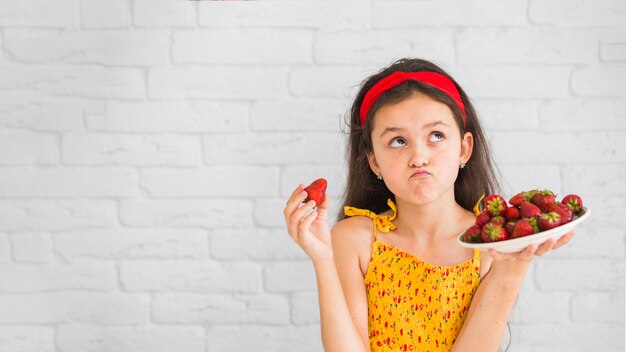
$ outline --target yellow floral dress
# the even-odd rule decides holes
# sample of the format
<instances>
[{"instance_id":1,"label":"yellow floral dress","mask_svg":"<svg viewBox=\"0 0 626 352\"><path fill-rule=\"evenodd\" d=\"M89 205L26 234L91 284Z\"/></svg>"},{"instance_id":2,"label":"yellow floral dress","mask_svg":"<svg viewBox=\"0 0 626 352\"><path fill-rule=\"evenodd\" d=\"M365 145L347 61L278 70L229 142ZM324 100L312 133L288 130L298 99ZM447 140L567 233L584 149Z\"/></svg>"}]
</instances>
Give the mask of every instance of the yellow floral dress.
<instances>
[{"instance_id":1,"label":"yellow floral dress","mask_svg":"<svg viewBox=\"0 0 626 352\"><path fill-rule=\"evenodd\" d=\"M374 225L374 240L372 244L372 256L365 277L368 305L368 326L370 346L371 351L447 351L451 349L460 330L469 307L473 295L480 281L480 251L475 249L473 259L451 266L438 266L432 265L394 246L377 239L377 231L388 232L396 227L391 221L396 217L397 208L390 198L388 204L394 212L391 216L380 216L370 210L344 206L344 213L348 216L362 215L372 218Z\"/></svg>"}]
</instances>

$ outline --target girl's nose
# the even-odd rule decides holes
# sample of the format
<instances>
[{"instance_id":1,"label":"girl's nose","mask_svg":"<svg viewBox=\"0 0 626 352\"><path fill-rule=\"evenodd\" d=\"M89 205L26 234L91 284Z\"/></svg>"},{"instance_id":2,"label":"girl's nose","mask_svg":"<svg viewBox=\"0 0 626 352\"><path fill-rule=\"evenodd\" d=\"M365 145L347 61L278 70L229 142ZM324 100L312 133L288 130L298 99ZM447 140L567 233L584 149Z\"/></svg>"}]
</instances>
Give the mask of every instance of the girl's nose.
<instances>
[{"instance_id":1,"label":"girl's nose","mask_svg":"<svg viewBox=\"0 0 626 352\"><path fill-rule=\"evenodd\" d=\"M428 154L425 149L427 148L418 146L414 148L413 154L411 160L410 158L409 166L412 167L420 167L428 164L429 162L428 158Z\"/></svg>"}]
</instances>

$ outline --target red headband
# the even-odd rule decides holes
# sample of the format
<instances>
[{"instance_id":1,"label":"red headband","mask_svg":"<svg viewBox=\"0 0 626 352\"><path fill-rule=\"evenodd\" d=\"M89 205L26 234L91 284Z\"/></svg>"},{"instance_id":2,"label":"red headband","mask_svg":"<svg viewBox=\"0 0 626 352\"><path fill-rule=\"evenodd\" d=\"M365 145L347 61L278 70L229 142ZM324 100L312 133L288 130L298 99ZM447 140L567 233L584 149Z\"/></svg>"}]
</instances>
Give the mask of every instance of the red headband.
<instances>
[{"instance_id":1,"label":"red headband","mask_svg":"<svg viewBox=\"0 0 626 352\"><path fill-rule=\"evenodd\" d=\"M463 124L465 128L466 124L466 112L460 94L455 85L450 79L438 73L429 71L415 72L405 72L397 71L377 82L366 94L360 107L360 122L362 127L365 123L366 117L371 107L378 98L386 91L400 84L409 79L413 79L437 88L451 97L462 112Z\"/></svg>"}]
</instances>

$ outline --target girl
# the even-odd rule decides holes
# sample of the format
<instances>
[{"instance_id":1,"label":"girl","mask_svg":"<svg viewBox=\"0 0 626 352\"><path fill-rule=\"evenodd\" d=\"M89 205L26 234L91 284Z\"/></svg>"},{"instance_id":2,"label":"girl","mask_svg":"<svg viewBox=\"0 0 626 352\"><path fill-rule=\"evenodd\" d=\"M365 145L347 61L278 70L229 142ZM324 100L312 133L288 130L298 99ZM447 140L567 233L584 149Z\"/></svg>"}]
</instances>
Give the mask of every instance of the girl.
<instances>
[{"instance_id":1,"label":"girl","mask_svg":"<svg viewBox=\"0 0 626 352\"><path fill-rule=\"evenodd\" d=\"M486 139L469 98L454 80L438 66L425 60L404 58L397 61L364 81L351 109L348 155L349 170L343 210L332 229L327 224L328 197L321 205L311 201L301 204L307 195L300 184L288 200L284 212L289 234L311 259L315 269L318 289L323 347L328 351L497 351L510 313L531 260L563 245L571 239L574 232L515 253L504 254L491 249L486 253L461 247L456 242L457 236L476 221L471 209L482 194L500 193Z\"/></svg>"}]
</instances>

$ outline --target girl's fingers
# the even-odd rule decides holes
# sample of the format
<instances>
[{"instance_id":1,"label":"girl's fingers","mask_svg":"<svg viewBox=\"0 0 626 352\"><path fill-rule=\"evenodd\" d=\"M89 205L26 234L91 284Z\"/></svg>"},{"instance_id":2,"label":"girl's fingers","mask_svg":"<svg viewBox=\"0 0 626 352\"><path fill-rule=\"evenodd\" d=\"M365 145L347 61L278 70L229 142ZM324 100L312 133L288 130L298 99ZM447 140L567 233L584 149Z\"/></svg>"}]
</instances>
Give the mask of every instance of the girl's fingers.
<instances>
[{"instance_id":1,"label":"girl's fingers","mask_svg":"<svg viewBox=\"0 0 626 352\"><path fill-rule=\"evenodd\" d=\"M284 212L284 216L286 221L289 222L293 214L298 208L299 206L306 198L307 197L306 192L299 192L296 190L289 199L286 206L285 207Z\"/></svg>"},{"instance_id":2,"label":"girl's fingers","mask_svg":"<svg viewBox=\"0 0 626 352\"><path fill-rule=\"evenodd\" d=\"M531 244L527 248L520 252L520 258L524 260L531 260L536 254L539 248L539 246L535 244Z\"/></svg>"},{"instance_id":3,"label":"girl's fingers","mask_svg":"<svg viewBox=\"0 0 626 352\"><path fill-rule=\"evenodd\" d=\"M564 245L568 243L573 237L575 235L575 231L571 231L566 234L559 239L553 248L553 250L559 248Z\"/></svg>"},{"instance_id":4,"label":"girl's fingers","mask_svg":"<svg viewBox=\"0 0 626 352\"><path fill-rule=\"evenodd\" d=\"M544 255L546 253L552 249L556 243L557 240L553 238L546 241L540 245L535 254L535 255L540 256Z\"/></svg>"},{"instance_id":5,"label":"girl's fingers","mask_svg":"<svg viewBox=\"0 0 626 352\"><path fill-rule=\"evenodd\" d=\"M290 230L294 233L292 237L297 240L299 236L299 225L302 221L306 213L314 207L315 202L312 200L297 208L289 217L288 222Z\"/></svg>"},{"instance_id":6,"label":"girl's fingers","mask_svg":"<svg viewBox=\"0 0 626 352\"><path fill-rule=\"evenodd\" d=\"M285 212L285 215L291 214L298 204L297 199L300 199L300 202L306 198L306 192L303 191L302 185L299 185L294 191L291 195L286 204L284 214Z\"/></svg>"},{"instance_id":7,"label":"girl's fingers","mask_svg":"<svg viewBox=\"0 0 626 352\"><path fill-rule=\"evenodd\" d=\"M533 244L518 252L510 253L503 253L498 251L494 249L489 249L488 254L495 260L518 259L527 260L531 260L535 254L538 248L537 244Z\"/></svg>"},{"instance_id":8,"label":"girl's fingers","mask_svg":"<svg viewBox=\"0 0 626 352\"><path fill-rule=\"evenodd\" d=\"M309 214L308 214L303 218L302 219L298 225L298 233L301 234L311 226L311 224L317 216L317 211L313 211Z\"/></svg>"},{"instance_id":9,"label":"girl's fingers","mask_svg":"<svg viewBox=\"0 0 626 352\"><path fill-rule=\"evenodd\" d=\"M297 225L303 219L307 212L314 208L316 204L314 200L311 200L306 203L305 203L293 212L292 217L292 221L294 221Z\"/></svg>"},{"instance_id":10,"label":"girl's fingers","mask_svg":"<svg viewBox=\"0 0 626 352\"><path fill-rule=\"evenodd\" d=\"M504 254L494 249L490 249L489 248L488 253L494 260L501 260L504 258Z\"/></svg>"}]
</instances>

